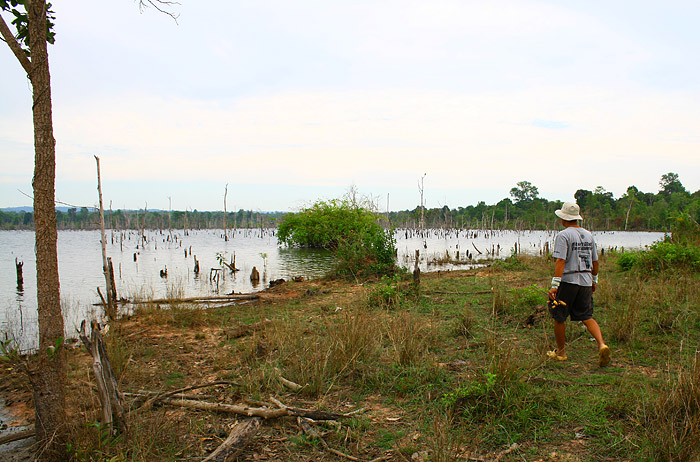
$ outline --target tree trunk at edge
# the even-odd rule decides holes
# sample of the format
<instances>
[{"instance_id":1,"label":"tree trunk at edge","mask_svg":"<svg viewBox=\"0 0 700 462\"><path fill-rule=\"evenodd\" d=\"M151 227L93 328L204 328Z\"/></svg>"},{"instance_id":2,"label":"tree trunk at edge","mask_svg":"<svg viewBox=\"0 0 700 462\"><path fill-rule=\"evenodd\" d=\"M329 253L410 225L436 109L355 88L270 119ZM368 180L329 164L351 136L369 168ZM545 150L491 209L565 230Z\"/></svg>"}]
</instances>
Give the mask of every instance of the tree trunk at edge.
<instances>
[{"instance_id":1,"label":"tree trunk at edge","mask_svg":"<svg viewBox=\"0 0 700 462\"><path fill-rule=\"evenodd\" d=\"M33 115L35 154L35 168L33 182L36 252L39 349L30 378L32 383L36 420L35 424L37 441L41 444L38 454L41 460L66 460L66 438L67 432L65 406L65 350L61 347L64 335L64 324L61 307L57 252L57 235L55 209L55 140L53 134L51 93L46 31L46 1L40 0L27 1L31 58L31 72L29 76L33 90Z\"/></svg>"}]
</instances>

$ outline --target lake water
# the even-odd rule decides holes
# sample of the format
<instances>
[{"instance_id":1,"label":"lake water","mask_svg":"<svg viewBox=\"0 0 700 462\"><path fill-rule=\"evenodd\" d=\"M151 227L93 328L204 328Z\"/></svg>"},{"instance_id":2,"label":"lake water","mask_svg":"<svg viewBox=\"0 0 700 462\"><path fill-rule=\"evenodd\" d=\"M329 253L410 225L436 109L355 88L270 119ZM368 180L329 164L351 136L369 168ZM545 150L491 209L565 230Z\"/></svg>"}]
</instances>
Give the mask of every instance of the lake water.
<instances>
[{"instance_id":1,"label":"lake water","mask_svg":"<svg viewBox=\"0 0 700 462\"><path fill-rule=\"evenodd\" d=\"M202 296L254 292L266 288L272 280L301 276L308 279L320 276L332 265L332 258L327 252L279 247L274 229L258 230L229 230L229 241L223 239L223 230L163 231L145 231L145 242L137 231L117 232L107 231L107 255L112 258L118 295L130 299ZM541 231L427 230L419 234L408 230L396 230L398 265L413 268L416 249L420 251L420 266L422 271L449 270L467 268L486 258L504 258L510 255L516 244L521 253L539 254L546 245L552 246L555 231ZM0 340L9 336L16 339L22 350L32 349L38 344L37 335L36 268L33 231L0 231ZM58 253L61 293L67 337L73 337L82 320L101 319L103 309L92 305L100 301L96 288L100 286L105 294L99 231L59 231L58 236ZM638 249L662 238L664 233L630 232L596 232L595 236L599 248ZM221 268L217 253L230 263L233 256L239 272L221 271L218 282L210 278L212 268ZM24 281L23 290L18 290L16 283L15 258L24 263L23 269ZM255 287L249 277L254 266L259 271L262 281ZM200 273L194 274L194 257L199 261ZM160 272L167 269L167 277L161 277Z\"/></svg>"}]
</instances>

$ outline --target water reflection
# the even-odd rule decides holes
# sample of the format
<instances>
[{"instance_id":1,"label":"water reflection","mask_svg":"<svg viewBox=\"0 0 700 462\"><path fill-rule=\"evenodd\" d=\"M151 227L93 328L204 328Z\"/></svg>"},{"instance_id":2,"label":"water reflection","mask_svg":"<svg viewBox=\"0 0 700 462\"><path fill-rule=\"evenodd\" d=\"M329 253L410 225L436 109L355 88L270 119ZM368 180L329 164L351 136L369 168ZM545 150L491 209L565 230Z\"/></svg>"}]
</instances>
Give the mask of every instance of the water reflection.
<instances>
[{"instance_id":1,"label":"water reflection","mask_svg":"<svg viewBox=\"0 0 700 462\"><path fill-rule=\"evenodd\" d=\"M300 249L280 248L277 256L279 260L280 267L284 269L280 273L280 278L289 279L299 276L303 277L307 279L311 279L323 276L331 267L334 261L333 255L329 251L317 249Z\"/></svg>"}]
</instances>

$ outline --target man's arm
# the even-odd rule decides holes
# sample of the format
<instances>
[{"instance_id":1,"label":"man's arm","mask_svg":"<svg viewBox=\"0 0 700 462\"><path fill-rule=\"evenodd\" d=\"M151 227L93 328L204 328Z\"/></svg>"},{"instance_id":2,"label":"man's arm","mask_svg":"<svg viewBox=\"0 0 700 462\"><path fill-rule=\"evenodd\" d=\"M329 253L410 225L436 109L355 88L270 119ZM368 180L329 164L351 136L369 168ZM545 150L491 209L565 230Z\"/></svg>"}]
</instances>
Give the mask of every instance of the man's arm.
<instances>
[{"instance_id":1,"label":"man's arm","mask_svg":"<svg viewBox=\"0 0 700 462\"><path fill-rule=\"evenodd\" d=\"M557 292L559 283L561 282L561 278L564 272L566 260L557 258L555 265L555 270L554 277L552 280L552 286L549 291L549 295L550 299L555 300ZM596 268L597 273L597 260L594 264L594 268Z\"/></svg>"},{"instance_id":2,"label":"man's arm","mask_svg":"<svg viewBox=\"0 0 700 462\"><path fill-rule=\"evenodd\" d=\"M596 259L596 261L593 261L592 268L593 283L592 286L592 292L595 293L597 284L597 278L599 270L599 263Z\"/></svg>"}]
</instances>

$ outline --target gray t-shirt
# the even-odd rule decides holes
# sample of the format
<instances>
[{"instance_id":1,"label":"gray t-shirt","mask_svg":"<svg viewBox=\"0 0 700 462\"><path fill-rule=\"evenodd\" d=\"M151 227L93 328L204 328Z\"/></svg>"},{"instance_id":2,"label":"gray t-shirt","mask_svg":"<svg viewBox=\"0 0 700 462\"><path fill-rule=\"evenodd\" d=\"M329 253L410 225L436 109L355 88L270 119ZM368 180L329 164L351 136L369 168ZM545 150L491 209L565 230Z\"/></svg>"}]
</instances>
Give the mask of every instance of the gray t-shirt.
<instances>
[{"instance_id":1,"label":"gray t-shirt","mask_svg":"<svg viewBox=\"0 0 700 462\"><path fill-rule=\"evenodd\" d=\"M583 286L592 286L592 263L598 260L596 245L592 234L588 231L579 227L567 227L556 235L552 255L552 257L566 260L562 281Z\"/></svg>"}]
</instances>

